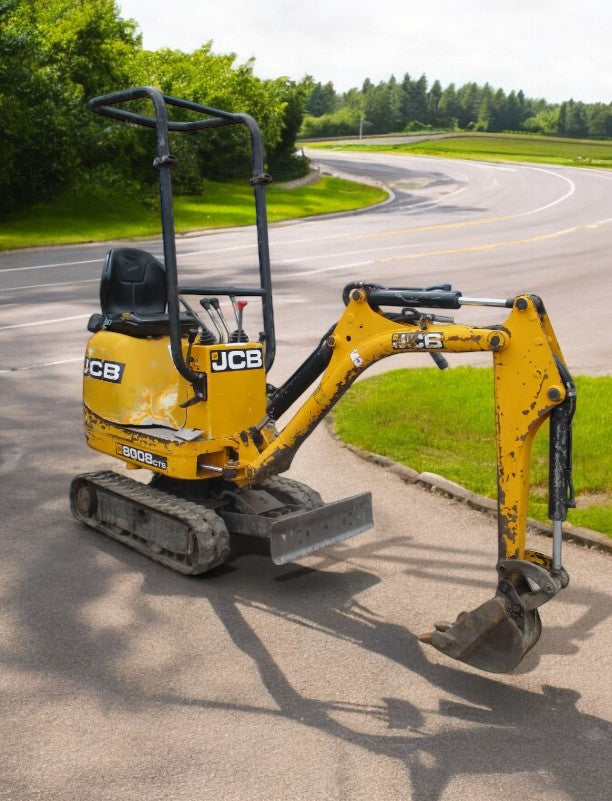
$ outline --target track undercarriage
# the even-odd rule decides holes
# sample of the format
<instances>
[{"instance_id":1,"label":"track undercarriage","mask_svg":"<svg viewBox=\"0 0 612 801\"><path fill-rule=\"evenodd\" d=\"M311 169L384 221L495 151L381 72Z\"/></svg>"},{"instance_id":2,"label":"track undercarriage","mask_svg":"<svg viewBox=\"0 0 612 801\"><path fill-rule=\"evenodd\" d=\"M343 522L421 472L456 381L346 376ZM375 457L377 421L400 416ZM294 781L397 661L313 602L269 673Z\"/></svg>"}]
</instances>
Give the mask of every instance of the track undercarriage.
<instances>
[{"instance_id":1,"label":"track undercarriage","mask_svg":"<svg viewBox=\"0 0 612 801\"><path fill-rule=\"evenodd\" d=\"M282 564L369 529L372 525L371 495L366 493L325 505L318 493L302 483L283 477L273 477L252 488L240 490L219 486L212 490L209 482L189 482L156 475L148 485L110 471L80 474L71 483L70 500L73 513L78 520L173 570L186 575L202 574L224 563L231 555L230 534L242 540L267 541L274 564Z\"/></svg>"}]
</instances>

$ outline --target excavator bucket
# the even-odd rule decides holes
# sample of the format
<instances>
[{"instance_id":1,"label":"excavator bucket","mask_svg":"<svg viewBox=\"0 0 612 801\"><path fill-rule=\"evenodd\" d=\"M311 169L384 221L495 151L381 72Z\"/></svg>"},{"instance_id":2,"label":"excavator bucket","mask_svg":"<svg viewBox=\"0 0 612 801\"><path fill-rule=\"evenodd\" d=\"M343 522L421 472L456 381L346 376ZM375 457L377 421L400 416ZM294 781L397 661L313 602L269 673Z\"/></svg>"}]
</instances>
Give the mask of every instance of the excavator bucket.
<instances>
[{"instance_id":1,"label":"excavator bucket","mask_svg":"<svg viewBox=\"0 0 612 801\"><path fill-rule=\"evenodd\" d=\"M517 379L525 362L525 351L508 348L508 352L495 353L496 411L498 454L498 538L499 552L497 592L494 597L470 612L462 612L453 624L444 623L434 624L435 630L422 635L419 640L430 644L443 654L486 671L500 673L512 671L540 638L541 624L538 609L568 585L569 577L561 562L562 526L569 508L575 506L571 471L572 421L576 404L576 390L572 379L559 354L552 352L543 356L549 362L533 373L533 379L520 381L522 396L518 396ZM528 488L525 481L530 469L531 445L539 426L547 416L549 420L549 496L548 515L552 523L552 555L525 549ZM542 357L544 341L557 344L540 300L527 296L515 301L511 317L517 325L516 334L540 327L541 334L534 339L535 347L527 346L534 359ZM541 375L557 375L559 383L545 389ZM527 317L523 316L531 307L532 313Z\"/></svg>"},{"instance_id":2,"label":"excavator bucket","mask_svg":"<svg viewBox=\"0 0 612 801\"><path fill-rule=\"evenodd\" d=\"M445 655L489 672L500 673L508 672L518 665L524 656L538 641L541 631L541 623L537 609L513 611L507 601L500 597L494 597L470 612L461 612L455 623L434 623L435 631L419 636L420 640L430 644Z\"/></svg>"},{"instance_id":3,"label":"excavator bucket","mask_svg":"<svg viewBox=\"0 0 612 801\"><path fill-rule=\"evenodd\" d=\"M509 672L517 666L525 655L537 642L541 633L541 624L538 607L547 602L569 583L568 573L562 568L553 568L550 557L535 551L526 551L525 555L533 561L514 559L503 560L498 565L499 581L496 595L472 611L460 613L454 623L434 623L434 631L419 636L420 641L430 644L445 655L489 672L500 673Z\"/></svg>"}]
</instances>

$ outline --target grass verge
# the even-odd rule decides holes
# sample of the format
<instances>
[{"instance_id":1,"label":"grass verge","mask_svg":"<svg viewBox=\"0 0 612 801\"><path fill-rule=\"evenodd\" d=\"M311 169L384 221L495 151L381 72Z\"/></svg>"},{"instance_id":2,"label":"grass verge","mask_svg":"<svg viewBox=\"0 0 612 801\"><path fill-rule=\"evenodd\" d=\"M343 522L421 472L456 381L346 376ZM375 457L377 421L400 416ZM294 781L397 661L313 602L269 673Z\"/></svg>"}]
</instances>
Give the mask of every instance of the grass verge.
<instances>
[{"instance_id":1,"label":"grass verge","mask_svg":"<svg viewBox=\"0 0 612 801\"><path fill-rule=\"evenodd\" d=\"M344 441L392 459L420 471L435 472L481 495L496 498L496 457L492 368L457 367L443 372L429 368L396 370L358 382L338 405L334 414L336 432ZM576 380L578 401L574 424L573 472L578 508L569 511L568 522L612 536L612 451L609 438L610 418L608 399L612 390L612 377L577 376ZM529 499L529 516L547 522L548 439L546 423L536 436L532 457L532 483Z\"/></svg>"},{"instance_id":2,"label":"grass verge","mask_svg":"<svg viewBox=\"0 0 612 801\"><path fill-rule=\"evenodd\" d=\"M388 152L404 154L436 156L487 161L515 161L603 168L612 168L612 141L570 139L514 134L466 134L440 139L434 139L412 143L365 145L328 142L308 143L308 147L363 151Z\"/></svg>"},{"instance_id":3,"label":"grass verge","mask_svg":"<svg viewBox=\"0 0 612 801\"><path fill-rule=\"evenodd\" d=\"M102 197L91 194L67 194L52 203L37 205L0 224L0 250L38 246L155 236L162 232L156 200L148 204L122 196L118 191ZM267 190L268 218L270 222L361 208L381 202L388 196L383 189L324 175L314 182L292 188L271 184ZM181 233L202 229L249 225L255 222L252 188L245 182L218 183L206 181L201 196L176 196L174 206L176 232Z\"/></svg>"}]
</instances>

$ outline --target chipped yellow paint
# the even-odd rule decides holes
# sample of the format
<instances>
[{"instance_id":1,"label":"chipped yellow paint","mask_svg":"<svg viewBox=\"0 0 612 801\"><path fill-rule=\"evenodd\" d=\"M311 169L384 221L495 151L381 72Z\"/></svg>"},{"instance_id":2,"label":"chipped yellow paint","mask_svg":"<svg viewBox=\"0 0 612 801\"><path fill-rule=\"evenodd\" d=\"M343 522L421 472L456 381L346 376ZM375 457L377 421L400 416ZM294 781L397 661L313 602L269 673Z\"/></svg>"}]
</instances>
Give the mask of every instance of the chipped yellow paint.
<instances>
[{"instance_id":1,"label":"chipped yellow paint","mask_svg":"<svg viewBox=\"0 0 612 801\"><path fill-rule=\"evenodd\" d=\"M268 449L264 450L248 468L237 476L237 484L254 483L278 471L279 465L286 470L296 449L348 388L357 376L378 360L400 353L433 351L440 352L465 352L490 351L494 347L503 349L508 341L507 333L496 329L478 328L456 324L424 323L420 325L390 320L368 306L364 293L355 291L328 342L333 348L333 355L319 385L283 429ZM406 346L398 347L398 335Z\"/></svg>"},{"instance_id":2,"label":"chipped yellow paint","mask_svg":"<svg viewBox=\"0 0 612 801\"><path fill-rule=\"evenodd\" d=\"M95 449L122 459L131 467L147 466L129 455L137 452L163 458L163 468L156 461L151 469L182 479L206 479L218 476L220 471L237 486L247 486L288 469L298 448L356 378L374 362L399 353L492 351L494 370L499 494L498 498L499 558L526 558L525 542L531 449L535 434L554 406L563 401L566 392L554 358L563 359L549 320L530 295L518 297L504 325L492 329L450 323L441 324L421 319L419 323L391 320L369 306L363 291L355 290L327 343L334 351L317 387L279 433L266 417L266 378L264 369L218 369L232 360L244 361L263 362L262 344L195 346L190 350L184 340L183 351L193 370L207 375L207 400L181 407L193 396L192 386L176 373L170 354L168 337L144 340L107 332L96 332L87 346L87 358L102 361L125 364L121 382L105 381L87 374L84 378L85 426L89 444ZM164 426L171 431L168 439L137 426ZM195 429L195 435L185 441L171 433Z\"/></svg>"},{"instance_id":3,"label":"chipped yellow paint","mask_svg":"<svg viewBox=\"0 0 612 801\"><path fill-rule=\"evenodd\" d=\"M552 409L565 399L565 390L554 357L562 358L556 339L547 333L552 330L545 314L538 314L534 301L530 296L523 296L515 301L514 307L503 327L510 332L509 345L502 351L494 354L494 378L497 436L498 487L500 558L524 558L527 511L527 501L530 478L531 452L536 433Z\"/></svg>"},{"instance_id":4,"label":"chipped yellow paint","mask_svg":"<svg viewBox=\"0 0 612 801\"><path fill-rule=\"evenodd\" d=\"M188 398L188 386L177 373L172 362L167 338L136 338L109 331L99 331L92 336L87 344L86 356L91 359L125 365L120 382L101 380L90 375L84 375L83 386L84 404L94 413L109 421L122 425L158 425L177 430L185 425L187 412L179 406Z\"/></svg>"},{"instance_id":5,"label":"chipped yellow paint","mask_svg":"<svg viewBox=\"0 0 612 801\"><path fill-rule=\"evenodd\" d=\"M193 479L215 475L205 465L222 468L235 452L246 463L256 458L259 452L251 438L244 442L239 433L260 422L265 417L266 385L262 346L257 342L238 345L194 346L189 353L186 340L182 349L194 369L207 374L207 400L183 407L193 394L190 384L178 374L172 361L168 337L137 338L106 331L94 333L87 346L85 357L96 364L107 363L123 366L120 381L108 381L90 374L84 375L85 425L88 443L96 450L121 458L133 467L148 467L173 477ZM229 353L235 350L256 352L255 363L262 363L260 368L214 372L211 359L222 351ZM159 468L155 458L152 465L123 456L123 445L146 454L163 457L167 462L167 467ZM184 428L194 432L191 442L172 436L172 432L180 433ZM167 436L156 436L144 427L168 429ZM270 430L262 434L266 446L272 440Z\"/></svg>"}]
</instances>

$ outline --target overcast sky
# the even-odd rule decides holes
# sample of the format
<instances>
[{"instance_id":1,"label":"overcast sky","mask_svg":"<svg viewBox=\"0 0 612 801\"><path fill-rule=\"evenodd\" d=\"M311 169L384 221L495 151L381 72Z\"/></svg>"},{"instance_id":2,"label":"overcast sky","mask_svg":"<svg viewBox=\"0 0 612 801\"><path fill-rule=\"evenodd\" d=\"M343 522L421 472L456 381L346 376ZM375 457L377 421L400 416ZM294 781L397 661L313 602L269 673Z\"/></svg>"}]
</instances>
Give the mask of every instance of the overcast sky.
<instances>
[{"instance_id":1,"label":"overcast sky","mask_svg":"<svg viewBox=\"0 0 612 801\"><path fill-rule=\"evenodd\" d=\"M361 85L366 76L375 83L394 75L400 80L407 71L414 79L425 73L431 84L437 77L444 87L453 81L457 87L471 80L508 91L522 89L527 96L556 102L572 98L588 102L612 102L612 4L611 0L513 0L397 0L310 0L302 4L294 0L118 0L122 17L136 19L146 49L169 47L189 52L211 39L215 53L235 53L239 63L255 58L255 74L262 78L288 77L297 80L308 74L324 83L331 80L338 92Z\"/></svg>"}]
</instances>

